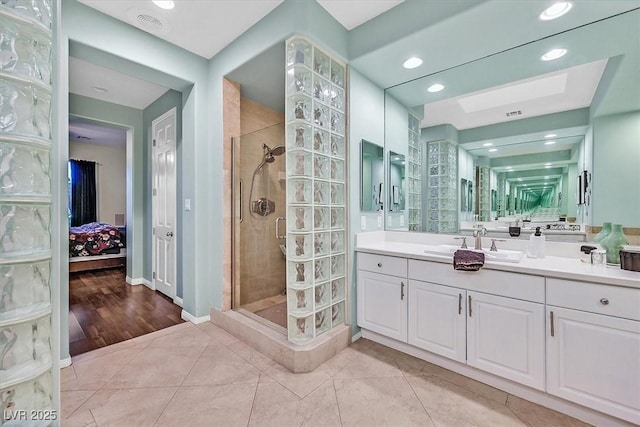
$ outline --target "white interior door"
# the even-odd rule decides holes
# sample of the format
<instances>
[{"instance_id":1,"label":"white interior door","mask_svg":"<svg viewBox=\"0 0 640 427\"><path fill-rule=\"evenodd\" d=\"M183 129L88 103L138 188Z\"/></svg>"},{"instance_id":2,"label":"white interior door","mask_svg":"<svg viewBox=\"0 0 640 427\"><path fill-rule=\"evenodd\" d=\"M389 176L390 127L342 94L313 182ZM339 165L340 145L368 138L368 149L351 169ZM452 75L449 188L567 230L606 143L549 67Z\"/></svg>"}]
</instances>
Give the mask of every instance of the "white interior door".
<instances>
[{"instance_id":1,"label":"white interior door","mask_svg":"<svg viewBox=\"0 0 640 427\"><path fill-rule=\"evenodd\" d=\"M153 139L152 148L152 204L153 244L152 254L153 282L155 289L172 298L176 296L176 174L176 109L174 108L152 121L152 135Z\"/></svg>"}]
</instances>

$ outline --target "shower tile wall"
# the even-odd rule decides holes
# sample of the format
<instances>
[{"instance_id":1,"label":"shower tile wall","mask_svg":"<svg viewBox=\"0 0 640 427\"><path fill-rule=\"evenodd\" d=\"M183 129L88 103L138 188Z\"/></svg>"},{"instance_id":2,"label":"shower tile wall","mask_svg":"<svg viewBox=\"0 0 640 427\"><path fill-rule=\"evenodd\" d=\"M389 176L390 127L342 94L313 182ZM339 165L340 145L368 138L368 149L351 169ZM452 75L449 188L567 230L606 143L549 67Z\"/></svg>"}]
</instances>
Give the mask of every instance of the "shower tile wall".
<instances>
[{"instance_id":1,"label":"shower tile wall","mask_svg":"<svg viewBox=\"0 0 640 427\"><path fill-rule=\"evenodd\" d=\"M276 157L274 162L262 169L269 174L269 199L276 203L276 211L263 218L255 218L249 214L250 205L249 194L253 172L263 159L263 144L273 147L284 144L284 114L245 98L241 98L240 103L241 129L240 148L238 157L240 174L243 184L243 197L244 221L240 225L239 248L241 252L237 265L240 276L240 306L280 294L286 286L285 259L279 247L285 241L276 239L275 230L275 220L279 217L286 217L286 181L279 179L285 173L285 156ZM260 172L257 173L253 198L256 199L264 194ZM285 234L285 224L281 223L281 234Z\"/></svg>"}]
</instances>

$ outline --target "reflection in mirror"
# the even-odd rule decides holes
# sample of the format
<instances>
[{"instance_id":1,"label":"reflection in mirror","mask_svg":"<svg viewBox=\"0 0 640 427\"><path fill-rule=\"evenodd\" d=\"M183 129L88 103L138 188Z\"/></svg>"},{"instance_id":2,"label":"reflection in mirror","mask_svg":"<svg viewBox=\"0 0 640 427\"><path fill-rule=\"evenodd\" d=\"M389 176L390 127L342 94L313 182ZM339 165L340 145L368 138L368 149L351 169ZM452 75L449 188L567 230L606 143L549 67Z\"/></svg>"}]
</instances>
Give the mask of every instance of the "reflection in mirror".
<instances>
[{"instance_id":1,"label":"reflection in mirror","mask_svg":"<svg viewBox=\"0 0 640 427\"><path fill-rule=\"evenodd\" d=\"M389 181L390 185L389 190L389 211L404 211L405 193L404 189L405 177L405 156L391 151L389 154Z\"/></svg>"},{"instance_id":2,"label":"reflection in mirror","mask_svg":"<svg viewBox=\"0 0 640 427\"><path fill-rule=\"evenodd\" d=\"M640 122L640 86L637 76L640 60L639 10L633 10L512 49L386 89L386 117L399 117L399 105L408 116L420 115L420 143L425 150L422 179L419 186L422 190L423 223L411 230L448 233L464 230L479 221L499 221L493 226L507 229L510 223L535 221L561 226L569 222L580 227L583 239L586 224L596 225L614 218L627 226L638 226L640 198L624 196L618 182L638 182L640 175L639 166L623 159L626 153L634 157L640 145L637 129ZM541 55L555 45L564 45L569 53L557 61L540 61ZM593 179L587 187L578 188L577 177L585 172ZM395 150L403 134L386 134L386 144L392 141ZM435 83L443 84L445 90L431 94L425 89ZM442 145L456 147L457 160L450 151L448 161ZM622 161L627 167L615 166Z\"/></svg>"},{"instance_id":3,"label":"reflection in mirror","mask_svg":"<svg viewBox=\"0 0 640 427\"><path fill-rule=\"evenodd\" d=\"M383 208L384 196L384 174L383 147L368 141L361 140L361 211L366 212L375 212L379 211Z\"/></svg>"}]
</instances>

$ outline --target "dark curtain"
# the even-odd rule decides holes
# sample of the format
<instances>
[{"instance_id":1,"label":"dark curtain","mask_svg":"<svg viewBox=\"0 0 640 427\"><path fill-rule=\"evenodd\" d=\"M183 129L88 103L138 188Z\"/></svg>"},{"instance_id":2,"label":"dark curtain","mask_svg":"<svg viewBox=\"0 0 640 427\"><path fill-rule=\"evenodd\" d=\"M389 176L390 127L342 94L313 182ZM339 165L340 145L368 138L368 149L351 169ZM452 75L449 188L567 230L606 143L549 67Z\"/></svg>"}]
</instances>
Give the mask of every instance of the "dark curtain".
<instances>
[{"instance_id":1,"label":"dark curtain","mask_svg":"<svg viewBox=\"0 0 640 427\"><path fill-rule=\"evenodd\" d=\"M77 226L96 221L96 175L95 162L79 160L70 160L71 170L71 226Z\"/></svg>"}]
</instances>

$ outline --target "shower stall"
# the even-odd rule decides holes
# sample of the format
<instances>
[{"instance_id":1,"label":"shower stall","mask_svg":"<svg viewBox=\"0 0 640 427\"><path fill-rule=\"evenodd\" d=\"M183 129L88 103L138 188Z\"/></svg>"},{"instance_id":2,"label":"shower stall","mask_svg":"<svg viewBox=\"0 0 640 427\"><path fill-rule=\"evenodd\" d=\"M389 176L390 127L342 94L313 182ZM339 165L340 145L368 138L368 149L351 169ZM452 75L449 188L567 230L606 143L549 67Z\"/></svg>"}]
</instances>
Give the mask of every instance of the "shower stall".
<instances>
[{"instance_id":1,"label":"shower stall","mask_svg":"<svg viewBox=\"0 0 640 427\"><path fill-rule=\"evenodd\" d=\"M253 130L233 139L231 168L232 196L232 308L269 325L287 335L289 342L305 343L345 323L346 315L346 169L346 128L345 65L319 49L307 39L295 37L286 41L286 89L283 122L256 130L265 117L275 117L272 113L251 115L247 109L241 116L247 120L240 125Z\"/></svg>"}]
</instances>

